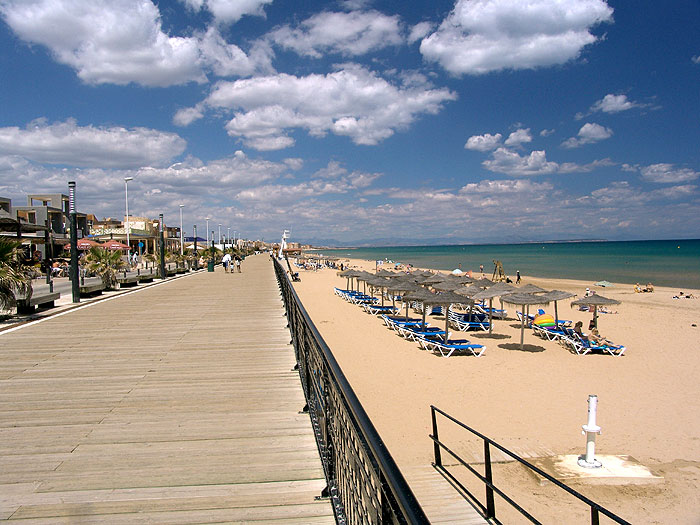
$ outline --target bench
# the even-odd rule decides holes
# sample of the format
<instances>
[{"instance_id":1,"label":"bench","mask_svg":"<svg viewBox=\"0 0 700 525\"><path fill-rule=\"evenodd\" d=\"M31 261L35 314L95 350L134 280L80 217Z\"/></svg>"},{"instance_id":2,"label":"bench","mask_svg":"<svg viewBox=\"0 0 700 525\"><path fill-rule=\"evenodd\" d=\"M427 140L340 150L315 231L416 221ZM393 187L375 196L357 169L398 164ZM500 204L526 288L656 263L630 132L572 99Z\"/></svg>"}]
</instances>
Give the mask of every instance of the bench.
<instances>
[{"instance_id":1,"label":"bench","mask_svg":"<svg viewBox=\"0 0 700 525\"><path fill-rule=\"evenodd\" d=\"M128 273L126 274L122 273L116 275L116 280L120 288L126 287L135 286L139 283L140 277L137 273Z\"/></svg>"},{"instance_id":2,"label":"bench","mask_svg":"<svg viewBox=\"0 0 700 525\"><path fill-rule=\"evenodd\" d=\"M55 300L60 298L60 292L48 292L46 293L41 293L33 294L29 299L21 297L16 299L17 309L17 314L30 314L34 312L37 306L50 308L55 306Z\"/></svg>"},{"instance_id":3,"label":"bench","mask_svg":"<svg viewBox=\"0 0 700 525\"><path fill-rule=\"evenodd\" d=\"M92 294L99 295L101 294L104 288L104 284L100 281L101 282L93 282L89 283L81 284L79 288L81 295L88 295Z\"/></svg>"}]
</instances>

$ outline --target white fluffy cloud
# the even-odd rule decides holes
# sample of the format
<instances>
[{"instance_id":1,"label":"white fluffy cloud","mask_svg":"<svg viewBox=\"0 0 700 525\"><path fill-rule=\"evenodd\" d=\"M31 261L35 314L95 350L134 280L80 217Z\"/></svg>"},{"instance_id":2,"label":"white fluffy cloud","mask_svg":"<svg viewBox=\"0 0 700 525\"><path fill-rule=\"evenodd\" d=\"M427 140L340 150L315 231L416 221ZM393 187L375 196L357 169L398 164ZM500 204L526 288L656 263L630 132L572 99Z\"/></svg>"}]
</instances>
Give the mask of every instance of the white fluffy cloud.
<instances>
[{"instance_id":1,"label":"white fluffy cloud","mask_svg":"<svg viewBox=\"0 0 700 525\"><path fill-rule=\"evenodd\" d=\"M10 127L0 128L0 153L20 156L36 162L82 167L125 168L164 164L185 151L186 141L176 134L145 128L136 128L128 129L120 127L101 128L91 126L79 127L74 119L49 125L43 118L30 123L26 128Z\"/></svg>"},{"instance_id":2,"label":"white fluffy cloud","mask_svg":"<svg viewBox=\"0 0 700 525\"><path fill-rule=\"evenodd\" d=\"M647 166L640 169L641 174L644 179L651 182L662 183L677 183L693 181L700 177L700 173L688 168L677 168L674 164L660 163Z\"/></svg>"},{"instance_id":3,"label":"white fluffy cloud","mask_svg":"<svg viewBox=\"0 0 700 525\"><path fill-rule=\"evenodd\" d=\"M595 112L616 113L628 110L638 106L638 104L629 100L626 95L618 95L608 94L602 99L597 101L591 106L590 111Z\"/></svg>"},{"instance_id":4,"label":"white fluffy cloud","mask_svg":"<svg viewBox=\"0 0 700 525\"><path fill-rule=\"evenodd\" d=\"M353 11L351 12L324 12L317 14L302 22L295 28L284 26L273 31L267 35L269 40L284 48L305 56L320 58L328 53L336 53L346 56L359 56L389 46L396 46L403 43L399 16L388 16L376 11Z\"/></svg>"},{"instance_id":5,"label":"white fluffy cloud","mask_svg":"<svg viewBox=\"0 0 700 525\"><path fill-rule=\"evenodd\" d=\"M557 173L559 167L557 163L547 161L545 151L532 151L529 155L521 156L516 152L500 147L493 154L492 158L485 161L482 164L487 170L514 176L527 176Z\"/></svg>"},{"instance_id":6,"label":"white fluffy cloud","mask_svg":"<svg viewBox=\"0 0 700 525\"><path fill-rule=\"evenodd\" d=\"M601 141L611 137L613 133L611 129L595 123L585 123L580 129L576 137L572 137L566 140L562 143L562 147L569 149L576 148L586 144L589 144Z\"/></svg>"},{"instance_id":7,"label":"white fluffy cloud","mask_svg":"<svg viewBox=\"0 0 700 525\"><path fill-rule=\"evenodd\" d=\"M518 146L522 144L532 142L532 136L529 128L525 129L521 128L511 133L504 143L507 146Z\"/></svg>"},{"instance_id":8,"label":"white fluffy cloud","mask_svg":"<svg viewBox=\"0 0 700 525\"><path fill-rule=\"evenodd\" d=\"M482 135L475 135L470 137L465 144L465 149L480 151L484 152L493 150L499 146L501 142L502 136L500 133L492 134L487 133Z\"/></svg>"},{"instance_id":9,"label":"white fluffy cloud","mask_svg":"<svg viewBox=\"0 0 700 525\"><path fill-rule=\"evenodd\" d=\"M262 48L253 49L249 56L236 46L226 43L216 29L186 37L170 36L163 31L159 11L151 0L75 0L68 2L49 0L4 0L0 5L0 12L9 26L22 40L47 46L57 61L75 69L80 80L92 84L112 83L121 85L135 83L150 86L168 86L192 82L205 82L209 70L220 76L249 75L257 71L271 71L270 52Z\"/></svg>"},{"instance_id":10,"label":"white fluffy cloud","mask_svg":"<svg viewBox=\"0 0 700 525\"><path fill-rule=\"evenodd\" d=\"M371 71L359 66L346 65L344 69L325 75L316 74L300 77L284 74L217 83L204 103L211 108L231 110L234 117L225 125L229 135L242 138L250 147L268 150L291 146L294 140L286 134L293 128L306 129L313 136L321 137L329 132L350 137L357 144L374 145L392 135L395 131L406 127L422 114L435 114L441 109L444 102L455 99L456 95L446 89L432 89L428 84L395 86Z\"/></svg>"},{"instance_id":11,"label":"white fluffy cloud","mask_svg":"<svg viewBox=\"0 0 700 525\"><path fill-rule=\"evenodd\" d=\"M234 23L245 15L260 16L265 17L264 6L271 3L274 0L183 0L186 5L195 10L199 10L205 8L211 13L217 23L223 24Z\"/></svg>"},{"instance_id":12,"label":"white fluffy cloud","mask_svg":"<svg viewBox=\"0 0 700 525\"><path fill-rule=\"evenodd\" d=\"M457 0L453 10L436 31L421 42L420 50L425 59L436 62L453 74L481 74L504 69L528 69L564 63L578 56L584 46L594 43L598 39L589 31L595 25L612 20L612 10L604 0L571 0L564 2L556 0Z\"/></svg>"}]
</instances>

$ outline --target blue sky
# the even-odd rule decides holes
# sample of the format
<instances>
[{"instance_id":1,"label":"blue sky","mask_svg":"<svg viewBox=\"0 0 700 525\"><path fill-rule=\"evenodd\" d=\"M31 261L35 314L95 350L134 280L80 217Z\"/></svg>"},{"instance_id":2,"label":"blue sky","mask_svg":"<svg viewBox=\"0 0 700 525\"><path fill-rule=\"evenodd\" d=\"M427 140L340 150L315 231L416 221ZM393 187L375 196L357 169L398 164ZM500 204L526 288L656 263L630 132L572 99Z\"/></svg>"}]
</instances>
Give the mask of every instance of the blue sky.
<instances>
[{"instance_id":1,"label":"blue sky","mask_svg":"<svg viewBox=\"0 0 700 525\"><path fill-rule=\"evenodd\" d=\"M284 2L267 0L0 0L0 194L22 205L27 193L67 192L67 181L77 180L78 209L104 217L124 216L124 177L129 177L129 208L132 215L165 216L167 224L178 225L180 203L187 233L196 223L202 236L207 216L211 227L252 238L277 239L283 229L291 229L293 241L349 243L471 243L593 238L614 240L700 238L700 30L700 4L695 0L669 2L581 0L481 0Z\"/></svg>"}]
</instances>

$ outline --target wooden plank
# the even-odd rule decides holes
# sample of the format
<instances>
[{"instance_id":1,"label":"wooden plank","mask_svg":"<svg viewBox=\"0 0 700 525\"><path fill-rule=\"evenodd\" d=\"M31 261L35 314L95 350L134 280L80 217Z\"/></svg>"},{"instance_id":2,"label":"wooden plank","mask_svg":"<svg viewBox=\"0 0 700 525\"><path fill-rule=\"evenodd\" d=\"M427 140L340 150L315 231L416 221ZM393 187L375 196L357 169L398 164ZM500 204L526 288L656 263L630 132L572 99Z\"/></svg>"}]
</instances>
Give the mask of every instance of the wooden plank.
<instances>
[{"instance_id":1,"label":"wooden plank","mask_svg":"<svg viewBox=\"0 0 700 525\"><path fill-rule=\"evenodd\" d=\"M326 485L308 415L298 413L304 404L284 312L272 268L266 256L248 259L244 277L235 281L221 272L202 272L105 301L0 336L0 517L31 523L180 523L254 520L263 523L334 523L330 502L314 500Z\"/></svg>"}]
</instances>

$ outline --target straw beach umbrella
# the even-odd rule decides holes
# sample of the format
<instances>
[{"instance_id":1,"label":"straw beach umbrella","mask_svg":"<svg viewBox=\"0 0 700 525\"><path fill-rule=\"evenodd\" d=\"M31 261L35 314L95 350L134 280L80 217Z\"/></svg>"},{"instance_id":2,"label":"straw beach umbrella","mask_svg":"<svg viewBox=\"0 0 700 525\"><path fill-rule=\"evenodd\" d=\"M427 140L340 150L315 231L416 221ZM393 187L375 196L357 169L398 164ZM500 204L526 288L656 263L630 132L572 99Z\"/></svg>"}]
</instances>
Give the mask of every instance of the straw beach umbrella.
<instances>
[{"instance_id":1,"label":"straw beach umbrella","mask_svg":"<svg viewBox=\"0 0 700 525\"><path fill-rule=\"evenodd\" d=\"M404 299L408 301L413 301L422 303L422 326L425 330L426 320L426 309L424 301L429 299L436 295L428 290L424 288L420 288L413 291L409 292L405 294Z\"/></svg>"},{"instance_id":2,"label":"straw beach umbrella","mask_svg":"<svg viewBox=\"0 0 700 525\"><path fill-rule=\"evenodd\" d=\"M597 308L600 306L604 306L617 305L621 304L621 301L604 297L597 294L586 297L583 297L574 301L570 304L573 306L579 306L583 305L593 307L593 317L594 327L597 328Z\"/></svg>"},{"instance_id":3,"label":"straw beach umbrella","mask_svg":"<svg viewBox=\"0 0 700 525\"><path fill-rule=\"evenodd\" d=\"M351 290L352 279L358 275L360 271L353 269L349 269L337 273L337 275L342 277L346 277L347 281L346 285L346 289L350 289Z\"/></svg>"},{"instance_id":4,"label":"straw beach umbrella","mask_svg":"<svg viewBox=\"0 0 700 525\"><path fill-rule=\"evenodd\" d=\"M479 301L489 299L489 334L492 334L493 320L493 298L498 297L512 293L517 289L511 285L503 282L499 282L488 288L473 295L472 297L475 301L479 300Z\"/></svg>"},{"instance_id":5,"label":"straw beach umbrella","mask_svg":"<svg viewBox=\"0 0 700 525\"><path fill-rule=\"evenodd\" d=\"M515 289L517 293L526 293L531 294L542 293L546 292L546 290L535 285L531 284L527 284L521 287L518 287Z\"/></svg>"},{"instance_id":6,"label":"straw beach umbrella","mask_svg":"<svg viewBox=\"0 0 700 525\"><path fill-rule=\"evenodd\" d=\"M414 291L421 289L416 283L408 280L400 279L391 279L387 286L387 290L392 293L392 305L396 306L395 305L394 298L394 292L400 293L404 293ZM408 302L406 302L405 318L408 319Z\"/></svg>"},{"instance_id":7,"label":"straw beach umbrella","mask_svg":"<svg viewBox=\"0 0 700 525\"><path fill-rule=\"evenodd\" d=\"M521 305L524 312L526 306L533 305L547 305L550 301L545 297L532 294L522 293L512 293L502 297L502 301L514 305ZM521 339L520 343L522 351L524 344L524 326L525 316L523 311L521 318Z\"/></svg>"},{"instance_id":8,"label":"straw beach umbrella","mask_svg":"<svg viewBox=\"0 0 700 525\"><path fill-rule=\"evenodd\" d=\"M557 302L560 300L567 299L572 297L576 297L576 294L564 291L557 290L553 290L543 294L543 296L550 300L554 302L555 316L555 327L559 328L558 315Z\"/></svg>"},{"instance_id":9,"label":"straw beach umbrella","mask_svg":"<svg viewBox=\"0 0 700 525\"><path fill-rule=\"evenodd\" d=\"M460 304L473 303L473 301L466 299L464 295L459 295L451 291L446 291L438 294L434 294L423 301L423 305L440 305L445 307L445 335L444 340L447 344L449 332L449 310L452 304Z\"/></svg>"}]
</instances>

